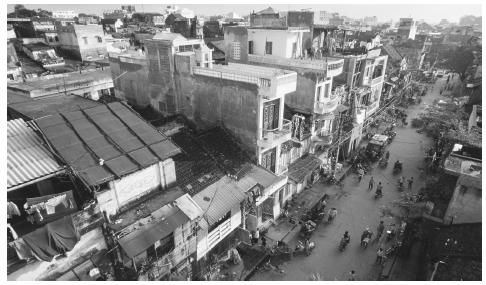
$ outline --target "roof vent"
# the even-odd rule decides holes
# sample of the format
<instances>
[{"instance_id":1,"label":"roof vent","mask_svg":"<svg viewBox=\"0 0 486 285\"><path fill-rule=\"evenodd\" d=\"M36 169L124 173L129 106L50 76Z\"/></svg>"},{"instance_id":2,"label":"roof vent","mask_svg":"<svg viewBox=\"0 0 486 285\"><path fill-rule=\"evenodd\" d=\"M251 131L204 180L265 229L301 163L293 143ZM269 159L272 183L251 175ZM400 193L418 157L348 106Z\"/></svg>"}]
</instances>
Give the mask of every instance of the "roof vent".
<instances>
[{"instance_id":1,"label":"roof vent","mask_svg":"<svg viewBox=\"0 0 486 285\"><path fill-rule=\"evenodd\" d=\"M104 161L101 157L99 160L99 165L102 166L104 165Z\"/></svg>"},{"instance_id":2,"label":"roof vent","mask_svg":"<svg viewBox=\"0 0 486 285\"><path fill-rule=\"evenodd\" d=\"M204 201L209 202L211 199L209 197L205 196L203 199Z\"/></svg>"}]
</instances>

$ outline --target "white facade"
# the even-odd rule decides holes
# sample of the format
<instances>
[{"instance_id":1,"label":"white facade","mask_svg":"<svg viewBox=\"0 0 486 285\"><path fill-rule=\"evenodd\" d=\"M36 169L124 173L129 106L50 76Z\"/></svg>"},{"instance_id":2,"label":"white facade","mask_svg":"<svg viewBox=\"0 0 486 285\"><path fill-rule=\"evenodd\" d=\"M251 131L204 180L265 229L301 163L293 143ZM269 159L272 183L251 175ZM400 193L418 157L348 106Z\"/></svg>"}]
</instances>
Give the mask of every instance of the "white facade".
<instances>
[{"instance_id":1,"label":"white facade","mask_svg":"<svg viewBox=\"0 0 486 285\"><path fill-rule=\"evenodd\" d=\"M175 166L172 159L167 159L144 169L108 183L108 189L96 193L96 198L100 206L100 210L106 212L108 216L115 215L118 209L132 201L133 201L160 187L164 189L176 182Z\"/></svg>"},{"instance_id":2,"label":"white facade","mask_svg":"<svg viewBox=\"0 0 486 285\"><path fill-rule=\"evenodd\" d=\"M52 14L53 18L57 18L55 19L62 18L73 18L79 16L77 15L79 14L74 11L53 11Z\"/></svg>"},{"instance_id":3,"label":"white facade","mask_svg":"<svg viewBox=\"0 0 486 285\"><path fill-rule=\"evenodd\" d=\"M253 50L250 54L261 55L272 55L284 58L294 58L303 55L302 45L303 47L303 33L309 30L281 30L259 29L248 29L248 42L252 42Z\"/></svg>"}]
</instances>

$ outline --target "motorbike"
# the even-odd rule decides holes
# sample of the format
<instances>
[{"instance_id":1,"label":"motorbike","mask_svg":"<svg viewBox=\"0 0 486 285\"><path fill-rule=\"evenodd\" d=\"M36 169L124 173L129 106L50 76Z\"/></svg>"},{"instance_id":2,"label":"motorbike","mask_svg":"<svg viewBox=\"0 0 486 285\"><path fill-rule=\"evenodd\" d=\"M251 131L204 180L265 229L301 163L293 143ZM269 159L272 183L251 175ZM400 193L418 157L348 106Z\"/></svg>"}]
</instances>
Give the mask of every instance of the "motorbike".
<instances>
[{"instance_id":1,"label":"motorbike","mask_svg":"<svg viewBox=\"0 0 486 285\"><path fill-rule=\"evenodd\" d=\"M339 246L339 250L342 252L344 251L347 245L350 241L350 240L343 237L340 242Z\"/></svg>"},{"instance_id":2,"label":"motorbike","mask_svg":"<svg viewBox=\"0 0 486 285\"><path fill-rule=\"evenodd\" d=\"M379 161L379 166L383 168L386 168L388 163L388 160L384 157L382 157Z\"/></svg>"},{"instance_id":3,"label":"motorbike","mask_svg":"<svg viewBox=\"0 0 486 285\"><path fill-rule=\"evenodd\" d=\"M393 170L393 174L396 174L402 171L402 163L395 163Z\"/></svg>"},{"instance_id":4,"label":"motorbike","mask_svg":"<svg viewBox=\"0 0 486 285\"><path fill-rule=\"evenodd\" d=\"M310 220L309 220L305 222L303 227L302 228L301 233L304 238L309 238L313 233L316 229L317 228L317 224L314 222Z\"/></svg>"},{"instance_id":5,"label":"motorbike","mask_svg":"<svg viewBox=\"0 0 486 285\"><path fill-rule=\"evenodd\" d=\"M396 234L396 230L394 229L390 229L386 231L386 240L387 242L391 241L394 238Z\"/></svg>"},{"instance_id":6,"label":"motorbike","mask_svg":"<svg viewBox=\"0 0 486 285\"><path fill-rule=\"evenodd\" d=\"M381 190L377 190L375 193L375 199L381 198L383 195L383 194Z\"/></svg>"},{"instance_id":7,"label":"motorbike","mask_svg":"<svg viewBox=\"0 0 486 285\"><path fill-rule=\"evenodd\" d=\"M298 254L303 253L307 255L310 255L315 247L316 246L315 242L310 241L309 244L309 253L306 252L305 245L303 241L299 240L294 251L294 254Z\"/></svg>"},{"instance_id":8,"label":"motorbike","mask_svg":"<svg viewBox=\"0 0 486 285\"><path fill-rule=\"evenodd\" d=\"M372 232L368 232L363 238L361 241L361 247L364 247L362 248L366 249L368 245L371 240L371 238L373 234Z\"/></svg>"}]
</instances>

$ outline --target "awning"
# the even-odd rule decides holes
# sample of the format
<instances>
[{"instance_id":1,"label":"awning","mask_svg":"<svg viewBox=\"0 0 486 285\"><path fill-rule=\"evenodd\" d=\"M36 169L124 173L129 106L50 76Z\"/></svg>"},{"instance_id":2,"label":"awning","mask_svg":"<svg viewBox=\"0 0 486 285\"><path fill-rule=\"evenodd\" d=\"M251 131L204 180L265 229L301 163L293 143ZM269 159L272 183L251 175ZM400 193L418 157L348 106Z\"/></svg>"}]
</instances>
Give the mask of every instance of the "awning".
<instances>
[{"instance_id":1,"label":"awning","mask_svg":"<svg viewBox=\"0 0 486 285\"><path fill-rule=\"evenodd\" d=\"M169 206L162 207L169 210L164 213L168 216L158 217L150 217L148 221L155 219L156 221L148 222L139 228L134 228L134 231L133 231L119 239L118 242L129 258L132 258L147 250L151 246L153 245L158 241L170 235L176 228L181 226L190 219L178 208L176 207L169 208Z\"/></svg>"},{"instance_id":2,"label":"awning","mask_svg":"<svg viewBox=\"0 0 486 285\"><path fill-rule=\"evenodd\" d=\"M22 119L7 121L7 191L11 191L35 181L40 181L63 171L63 167L56 162L50 152L45 148L41 139L32 129L27 126L26 122Z\"/></svg>"},{"instance_id":3,"label":"awning","mask_svg":"<svg viewBox=\"0 0 486 285\"><path fill-rule=\"evenodd\" d=\"M290 165L288 171L288 175L289 179L290 179L297 183L301 183L307 175L319 167L322 163L322 162L319 158L309 155L308 156L301 158L297 159L295 162Z\"/></svg>"},{"instance_id":4,"label":"awning","mask_svg":"<svg viewBox=\"0 0 486 285\"><path fill-rule=\"evenodd\" d=\"M313 208L318 203L323 199L327 192L322 189L312 188L305 190L301 193L300 193L295 201L296 205L300 205L299 209L304 209L302 210L307 211Z\"/></svg>"}]
</instances>

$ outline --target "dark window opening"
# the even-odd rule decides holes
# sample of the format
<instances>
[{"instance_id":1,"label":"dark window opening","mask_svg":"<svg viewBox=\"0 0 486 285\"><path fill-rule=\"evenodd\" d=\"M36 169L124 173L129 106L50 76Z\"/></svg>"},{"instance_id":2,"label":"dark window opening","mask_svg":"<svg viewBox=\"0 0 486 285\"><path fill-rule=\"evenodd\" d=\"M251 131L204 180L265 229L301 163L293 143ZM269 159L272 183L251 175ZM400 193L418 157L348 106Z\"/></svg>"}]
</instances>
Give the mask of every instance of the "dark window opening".
<instances>
[{"instance_id":1,"label":"dark window opening","mask_svg":"<svg viewBox=\"0 0 486 285\"><path fill-rule=\"evenodd\" d=\"M272 55L272 42L266 42L265 49L265 54Z\"/></svg>"},{"instance_id":2,"label":"dark window opening","mask_svg":"<svg viewBox=\"0 0 486 285\"><path fill-rule=\"evenodd\" d=\"M228 211L222 218L212 225L210 225L208 229L208 233L213 231L215 229L220 225L226 221L231 217L231 211Z\"/></svg>"},{"instance_id":3,"label":"dark window opening","mask_svg":"<svg viewBox=\"0 0 486 285\"><path fill-rule=\"evenodd\" d=\"M249 41L248 44L248 54L253 54L253 41Z\"/></svg>"}]
</instances>

